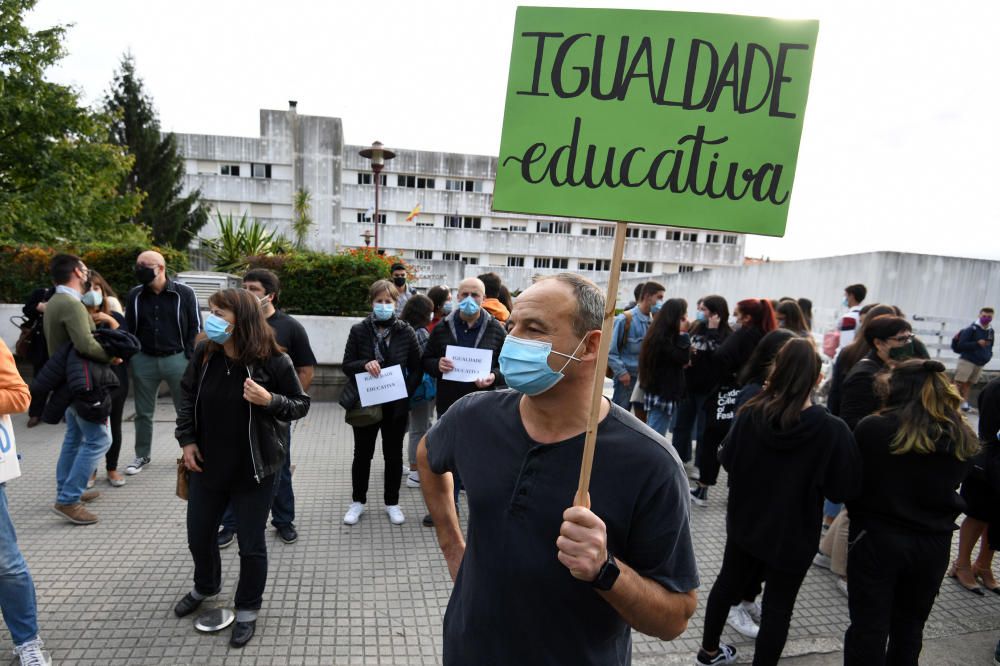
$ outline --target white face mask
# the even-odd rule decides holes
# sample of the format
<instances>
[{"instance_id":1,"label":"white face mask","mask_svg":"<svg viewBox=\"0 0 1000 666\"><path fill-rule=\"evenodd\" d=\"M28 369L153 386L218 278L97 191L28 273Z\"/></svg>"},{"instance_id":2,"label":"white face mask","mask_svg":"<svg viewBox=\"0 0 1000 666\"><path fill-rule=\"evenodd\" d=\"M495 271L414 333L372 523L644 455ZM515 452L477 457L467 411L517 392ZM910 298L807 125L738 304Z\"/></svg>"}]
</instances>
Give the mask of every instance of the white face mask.
<instances>
[{"instance_id":1,"label":"white face mask","mask_svg":"<svg viewBox=\"0 0 1000 666\"><path fill-rule=\"evenodd\" d=\"M730 326L734 331L739 329L741 327L740 322L735 315L730 315L728 321Z\"/></svg>"}]
</instances>

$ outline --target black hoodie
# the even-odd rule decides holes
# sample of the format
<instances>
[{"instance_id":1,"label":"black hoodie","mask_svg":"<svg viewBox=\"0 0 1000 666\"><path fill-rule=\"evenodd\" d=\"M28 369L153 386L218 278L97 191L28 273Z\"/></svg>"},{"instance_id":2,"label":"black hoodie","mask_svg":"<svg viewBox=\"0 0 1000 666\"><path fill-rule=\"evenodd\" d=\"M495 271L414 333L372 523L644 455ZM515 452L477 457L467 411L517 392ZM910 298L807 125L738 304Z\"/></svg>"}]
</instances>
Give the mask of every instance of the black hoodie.
<instances>
[{"instance_id":1,"label":"black hoodie","mask_svg":"<svg viewBox=\"0 0 1000 666\"><path fill-rule=\"evenodd\" d=\"M729 474L729 499L727 511L727 538L770 566L787 571L800 571L809 567L819 542L824 497L838 503L854 496L860 488L861 475L860 458L851 433L843 421L829 414L823 406L812 406L802 412L799 423L787 431L780 431L764 421L760 408L740 411L720 452L720 461Z\"/></svg>"}]
</instances>

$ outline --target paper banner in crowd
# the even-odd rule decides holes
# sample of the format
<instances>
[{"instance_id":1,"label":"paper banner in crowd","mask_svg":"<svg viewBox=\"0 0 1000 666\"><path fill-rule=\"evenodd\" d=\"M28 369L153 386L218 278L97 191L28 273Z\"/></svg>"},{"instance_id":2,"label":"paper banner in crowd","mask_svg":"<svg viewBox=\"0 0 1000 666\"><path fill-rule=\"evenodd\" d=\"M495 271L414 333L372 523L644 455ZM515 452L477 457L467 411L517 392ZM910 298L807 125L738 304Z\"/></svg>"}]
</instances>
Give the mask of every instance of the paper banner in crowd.
<instances>
[{"instance_id":1,"label":"paper banner in crowd","mask_svg":"<svg viewBox=\"0 0 1000 666\"><path fill-rule=\"evenodd\" d=\"M3 415L0 419L0 483L11 480L20 476L21 472L16 449L15 438L11 419L9 415Z\"/></svg>"},{"instance_id":2,"label":"paper banner in crowd","mask_svg":"<svg viewBox=\"0 0 1000 666\"><path fill-rule=\"evenodd\" d=\"M380 369L380 376L376 377L367 372L360 373L355 375L362 407L366 407L385 403L407 398L408 394L404 375L399 364Z\"/></svg>"},{"instance_id":3,"label":"paper banner in crowd","mask_svg":"<svg viewBox=\"0 0 1000 666\"><path fill-rule=\"evenodd\" d=\"M459 382L470 382L487 377L492 371L493 352L489 349L480 349L449 345L446 348L445 356L452 361L454 369L442 375L443 379Z\"/></svg>"}]
</instances>

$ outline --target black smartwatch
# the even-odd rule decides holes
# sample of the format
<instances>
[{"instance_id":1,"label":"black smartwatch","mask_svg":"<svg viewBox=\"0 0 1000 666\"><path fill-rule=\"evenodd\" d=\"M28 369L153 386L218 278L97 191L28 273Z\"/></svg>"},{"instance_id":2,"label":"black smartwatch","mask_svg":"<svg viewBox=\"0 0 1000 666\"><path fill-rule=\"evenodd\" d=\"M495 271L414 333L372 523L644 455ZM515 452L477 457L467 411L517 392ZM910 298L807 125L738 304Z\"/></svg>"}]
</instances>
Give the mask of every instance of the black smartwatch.
<instances>
[{"instance_id":1,"label":"black smartwatch","mask_svg":"<svg viewBox=\"0 0 1000 666\"><path fill-rule=\"evenodd\" d=\"M601 567L596 577L591 583L594 588L601 591L608 591L613 587L621 572L610 550L608 550L608 555L607 559Z\"/></svg>"}]
</instances>

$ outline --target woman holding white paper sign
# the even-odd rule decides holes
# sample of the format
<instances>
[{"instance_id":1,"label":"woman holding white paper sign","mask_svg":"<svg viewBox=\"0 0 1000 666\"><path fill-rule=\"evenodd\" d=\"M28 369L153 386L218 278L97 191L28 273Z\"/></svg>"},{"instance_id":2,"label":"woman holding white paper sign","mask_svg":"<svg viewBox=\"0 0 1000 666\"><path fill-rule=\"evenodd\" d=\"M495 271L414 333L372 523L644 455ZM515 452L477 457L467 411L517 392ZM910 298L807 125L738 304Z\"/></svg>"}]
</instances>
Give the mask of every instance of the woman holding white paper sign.
<instances>
[{"instance_id":1,"label":"woman holding white paper sign","mask_svg":"<svg viewBox=\"0 0 1000 666\"><path fill-rule=\"evenodd\" d=\"M351 329L344 353L343 370L351 382L356 382L355 375L367 372L374 377L379 377L382 369L397 365L401 367L405 376L408 396L412 396L422 381L421 355L416 334L408 324L395 316L395 307L399 292L389 280L378 280L371 287L369 293L372 310L371 314ZM385 510L393 524L401 524L406 520L399 504L399 489L402 472L402 443L407 427L410 403L408 398L381 404L382 419L377 423L354 427L354 455L352 463L352 502L344 517L344 524L355 525L365 509L371 466L377 435L381 432L384 463L384 494Z\"/></svg>"}]
</instances>

